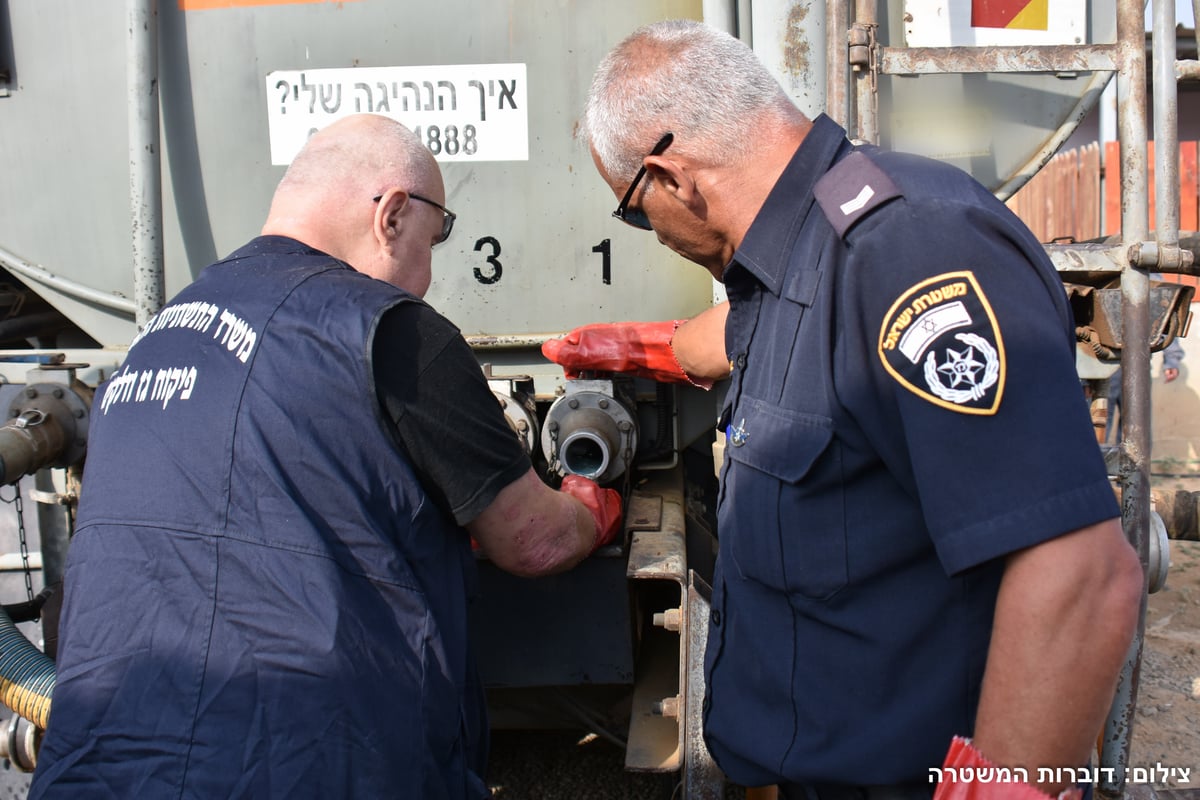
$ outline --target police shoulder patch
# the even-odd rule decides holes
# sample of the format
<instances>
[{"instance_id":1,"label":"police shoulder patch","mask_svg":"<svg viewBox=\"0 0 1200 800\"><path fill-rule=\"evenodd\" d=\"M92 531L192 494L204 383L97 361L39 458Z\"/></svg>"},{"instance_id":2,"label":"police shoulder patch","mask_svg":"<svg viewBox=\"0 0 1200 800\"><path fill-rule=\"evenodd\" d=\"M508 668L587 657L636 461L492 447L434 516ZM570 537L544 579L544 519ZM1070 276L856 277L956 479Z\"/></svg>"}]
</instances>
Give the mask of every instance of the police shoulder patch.
<instances>
[{"instance_id":1,"label":"police shoulder patch","mask_svg":"<svg viewBox=\"0 0 1200 800\"><path fill-rule=\"evenodd\" d=\"M884 367L904 388L938 406L961 413L992 416L999 409L1004 389L1006 366L1003 340L992 308L972 273L966 270L946 273L924 280L905 291L892 305L884 317L879 336L878 353Z\"/></svg>"}]
</instances>

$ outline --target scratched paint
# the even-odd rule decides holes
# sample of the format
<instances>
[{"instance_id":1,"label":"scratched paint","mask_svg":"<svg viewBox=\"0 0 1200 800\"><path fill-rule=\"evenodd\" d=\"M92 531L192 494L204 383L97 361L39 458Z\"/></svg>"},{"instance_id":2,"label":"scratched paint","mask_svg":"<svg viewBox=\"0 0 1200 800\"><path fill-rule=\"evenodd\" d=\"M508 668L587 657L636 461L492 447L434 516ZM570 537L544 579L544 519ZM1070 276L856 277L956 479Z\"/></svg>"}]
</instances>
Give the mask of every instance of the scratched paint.
<instances>
[{"instance_id":1,"label":"scratched paint","mask_svg":"<svg viewBox=\"0 0 1200 800\"><path fill-rule=\"evenodd\" d=\"M784 58L784 67L789 74L796 76L804 76L809 73L811 66L811 43L807 35L804 23L808 15L810 7L806 1L793 4L789 10L786 31L786 39L783 44Z\"/></svg>"}]
</instances>

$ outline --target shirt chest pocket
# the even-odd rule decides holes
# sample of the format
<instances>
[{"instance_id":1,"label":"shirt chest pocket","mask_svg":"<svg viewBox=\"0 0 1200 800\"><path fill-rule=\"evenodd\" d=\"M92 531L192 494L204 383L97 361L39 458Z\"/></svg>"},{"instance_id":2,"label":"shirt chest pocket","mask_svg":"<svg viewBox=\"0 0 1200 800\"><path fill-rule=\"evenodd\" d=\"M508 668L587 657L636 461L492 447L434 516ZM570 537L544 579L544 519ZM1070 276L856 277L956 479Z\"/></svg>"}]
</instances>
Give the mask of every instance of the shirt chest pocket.
<instances>
[{"instance_id":1,"label":"shirt chest pocket","mask_svg":"<svg viewBox=\"0 0 1200 800\"><path fill-rule=\"evenodd\" d=\"M721 536L730 535L729 551L739 576L814 599L828 598L844 586L848 578L846 526L840 448L833 434L833 421L828 417L780 408L744 394L730 418L726 447L730 461L726 469L720 528Z\"/></svg>"}]
</instances>

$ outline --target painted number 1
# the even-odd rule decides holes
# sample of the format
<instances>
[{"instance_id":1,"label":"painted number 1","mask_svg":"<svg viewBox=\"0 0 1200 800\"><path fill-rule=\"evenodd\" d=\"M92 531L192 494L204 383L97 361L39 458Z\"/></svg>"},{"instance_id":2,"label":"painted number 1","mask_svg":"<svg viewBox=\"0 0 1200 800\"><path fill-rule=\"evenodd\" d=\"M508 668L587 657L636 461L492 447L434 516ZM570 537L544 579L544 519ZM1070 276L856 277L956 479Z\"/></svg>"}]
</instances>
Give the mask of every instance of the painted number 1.
<instances>
[{"instance_id":1,"label":"painted number 1","mask_svg":"<svg viewBox=\"0 0 1200 800\"><path fill-rule=\"evenodd\" d=\"M611 285L611 240L606 238L599 245L592 247L592 252L602 254L602 280L604 284Z\"/></svg>"}]
</instances>

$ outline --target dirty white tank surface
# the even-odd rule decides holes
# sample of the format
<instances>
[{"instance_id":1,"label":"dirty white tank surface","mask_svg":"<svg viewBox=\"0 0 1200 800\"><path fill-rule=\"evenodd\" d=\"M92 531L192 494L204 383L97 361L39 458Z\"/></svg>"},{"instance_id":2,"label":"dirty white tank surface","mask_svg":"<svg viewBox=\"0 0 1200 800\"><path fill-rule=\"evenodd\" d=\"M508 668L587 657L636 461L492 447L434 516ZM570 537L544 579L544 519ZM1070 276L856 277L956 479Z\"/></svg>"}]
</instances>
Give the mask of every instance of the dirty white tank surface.
<instances>
[{"instance_id":1,"label":"dirty white tank surface","mask_svg":"<svg viewBox=\"0 0 1200 800\"><path fill-rule=\"evenodd\" d=\"M826 13L835 0L757 0L752 10L719 0L443 0L437 3L396 0L171 0L158 3L158 71L130 67L131 42L139 35L122 0L9 0L0 7L0 262L46 299L104 347L122 348L135 334L133 236L141 225L130 211L130 101L156 80L161 105L162 233L167 298L191 281L201 269L256 235L285 166L310 132L345 114L363 111L391 115L418 131L444 168L448 206L459 215L454 235L436 251L430 302L472 336L533 341L587 322L688 316L710 303L713 288L707 274L609 215L615 202L574 133L592 73L603 53L637 26L662 18L704 18L749 40L808 114L826 110L825 76L847 65L826 65ZM993 189L1014 188L1048 157L1095 101L1107 73L879 75L878 136L884 145L926 153L963 167ZM882 0L876 5L877 41L884 48L1112 42L1115 37L1114 0ZM978 18L977 7L1000 11L995 19Z\"/></svg>"},{"instance_id":2,"label":"dirty white tank surface","mask_svg":"<svg viewBox=\"0 0 1200 800\"><path fill-rule=\"evenodd\" d=\"M666 17L700 17L699 0L624 0L605 2L443 0L437 3L378 0L283 2L276 0L165 0L158 7L166 296L188 284L202 268L257 235L284 167L311 130L360 110L391 115L418 131L442 164L449 207L459 216L451 239L434 252L434 284L427 298L469 334L514 336L565 330L583 322L687 315L698 311L712 299L709 275L609 216L615 202L574 133L593 69L606 51L636 26ZM121 0L10 0L0 21L0 58L9 75L0 96L0 249L37 268L20 277L104 346L123 347L134 334L127 106L127 52L131 38Z\"/></svg>"}]
</instances>

